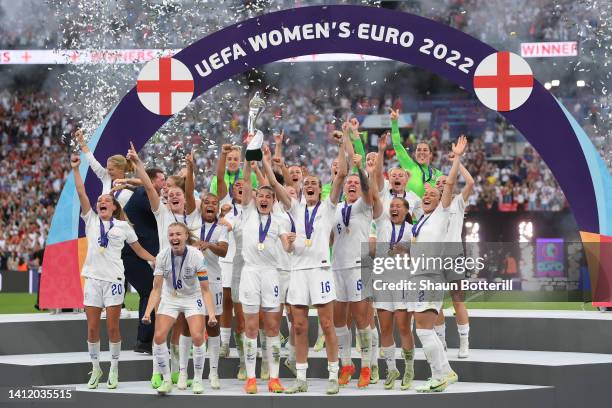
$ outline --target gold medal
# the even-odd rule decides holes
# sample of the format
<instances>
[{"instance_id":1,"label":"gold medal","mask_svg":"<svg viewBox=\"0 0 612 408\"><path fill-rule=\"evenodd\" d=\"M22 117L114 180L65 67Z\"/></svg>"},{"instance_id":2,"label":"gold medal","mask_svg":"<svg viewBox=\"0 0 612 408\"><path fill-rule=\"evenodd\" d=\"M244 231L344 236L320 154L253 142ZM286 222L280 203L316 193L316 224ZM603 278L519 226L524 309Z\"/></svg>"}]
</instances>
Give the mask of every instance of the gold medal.
<instances>
[{"instance_id":1,"label":"gold medal","mask_svg":"<svg viewBox=\"0 0 612 408\"><path fill-rule=\"evenodd\" d=\"M414 243L418 240L417 239L416 237L412 237L411 242Z\"/></svg>"},{"instance_id":2,"label":"gold medal","mask_svg":"<svg viewBox=\"0 0 612 408\"><path fill-rule=\"evenodd\" d=\"M260 251L264 250L265 246L264 243L258 243L257 247Z\"/></svg>"},{"instance_id":3,"label":"gold medal","mask_svg":"<svg viewBox=\"0 0 612 408\"><path fill-rule=\"evenodd\" d=\"M99 246L99 250L98 248L100 254L103 254L105 252L106 248L102 246Z\"/></svg>"},{"instance_id":4,"label":"gold medal","mask_svg":"<svg viewBox=\"0 0 612 408\"><path fill-rule=\"evenodd\" d=\"M345 230L347 234L350 234L350 227L347 226L346 225Z\"/></svg>"},{"instance_id":5,"label":"gold medal","mask_svg":"<svg viewBox=\"0 0 612 408\"><path fill-rule=\"evenodd\" d=\"M178 295L176 288L173 292L173 296L175 297L179 296Z\"/></svg>"},{"instance_id":6,"label":"gold medal","mask_svg":"<svg viewBox=\"0 0 612 408\"><path fill-rule=\"evenodd\" d=\"M305 242L305 246L307 247L311 247L312 243L312 240L310 239L306 239Z\"/></svg>"}]
</instances>

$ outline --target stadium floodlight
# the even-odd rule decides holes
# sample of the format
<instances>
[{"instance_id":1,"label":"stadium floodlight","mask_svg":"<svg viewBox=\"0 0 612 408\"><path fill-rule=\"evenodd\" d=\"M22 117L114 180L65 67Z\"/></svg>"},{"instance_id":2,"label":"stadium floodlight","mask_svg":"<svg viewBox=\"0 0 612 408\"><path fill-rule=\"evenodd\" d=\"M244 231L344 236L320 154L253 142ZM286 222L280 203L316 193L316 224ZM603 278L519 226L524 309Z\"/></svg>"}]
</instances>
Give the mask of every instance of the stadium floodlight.
<instances>
[{"instance_id":1,"label":"stadium floodlight","mask_svg":"<svg viewBox=\"0 0 612 408\"><path fill-rule=\"evenodd\" d=\"M551 84L554 87L558 87L560 85L560 81L558 80L553 80L552 79Z\"/></svg>"},{"instance_id":2,"label":"stadium floodlight","mask_svg":"<svg viewBox=\"0 0 612 408\"><path fill-rule=\"evenodd\" d=\"M577 80L576 82L576 86L579 87L584 87L586 84L584 80Z\"/></svg>"},{"instance_id":3,"label":"stadium floodlight","mask_svg":"<svg viewBox=\"0 0 612 408\"><path fill-rule=\"evenodd\" d=\"M544 89L550 90L552 86L550 82L545 82L544 86L546 88Z\"/></svg>"},{"instance_id":4,"label":"stadium floodlight","mask_svg":"<svg viewBox=\"0 0 612 408\"><path fill-rule=\"evenodd\" d=\"M530 221L521 221L519 224L518 228L519 238L519 242L530 242L533 237L533 223Z\"/></svg>"}]
</instances>

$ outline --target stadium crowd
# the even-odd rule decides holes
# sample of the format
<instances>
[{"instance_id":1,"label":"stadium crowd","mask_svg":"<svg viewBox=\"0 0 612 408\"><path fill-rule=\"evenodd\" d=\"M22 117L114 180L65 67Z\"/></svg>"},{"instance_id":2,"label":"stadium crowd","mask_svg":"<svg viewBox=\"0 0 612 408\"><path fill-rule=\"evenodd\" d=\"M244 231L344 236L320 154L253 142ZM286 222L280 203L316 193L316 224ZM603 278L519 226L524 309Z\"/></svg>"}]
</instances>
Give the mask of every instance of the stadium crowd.
<instances>
[{"instance_id":1,"label":"stadium crowd","mask_svg":"<svg viewBox=\"0 0 612 408\"><path fill-rule=\"evenodd\" d=\"M75 128L56 104L50 103L48 93L11 92L4 90L0 95L0 228L0 269L27 269L30 262L37 262L31 255L43 247L55 205L69 171L68 156L71 147L65 141ZM469 202L471 211L559 211L567 206L561 191L547 167L528 144L516 144L523 149L516 155L501 154L505 124L492 122L482 134L467 134L472 139L467 164L476 181L476 186ZM325 182L329 182L331 161L336 154L334 145L326 142L328 135L335 127L336 118L345 117L351 111L361 120L368 114L384 113L389 106L396 108L408 104L400 98L384 95L377 97L344 96L336 98L321 90L295 88L286 90L282 106L272 106L264 112L261 128L272 130L281 122L286 135L285 154L287 163L305 166L309 172L316 174ZM224 140L221 132L207 136L216 142L206 148L195 123L183 124L187 134L178 134L146 145L144 155L146 162L163 168L170 174L176 173L183 164L175 158L195 146L198 168L202 170L196 187L201 191L207 188L214 171L219 146ZM409 128L403 129L404 144L411 152L417 140L423 139L430 140L434 151L434 166L448 172L447 160L449 129L444 123L441 128L430 129L417 135ZM238 131L246 121L245 111L226 112L227 117L219 119L229 122L231 128ZM387 129L374 129L364 134L366 150L375 148L378 136ZM160 156L159 142L175 146L176 155ZM395 164L395 152L390 148L385 154L390 167ZM248 106L246 96L240 106Z\"/></svg>"}]
</instances>

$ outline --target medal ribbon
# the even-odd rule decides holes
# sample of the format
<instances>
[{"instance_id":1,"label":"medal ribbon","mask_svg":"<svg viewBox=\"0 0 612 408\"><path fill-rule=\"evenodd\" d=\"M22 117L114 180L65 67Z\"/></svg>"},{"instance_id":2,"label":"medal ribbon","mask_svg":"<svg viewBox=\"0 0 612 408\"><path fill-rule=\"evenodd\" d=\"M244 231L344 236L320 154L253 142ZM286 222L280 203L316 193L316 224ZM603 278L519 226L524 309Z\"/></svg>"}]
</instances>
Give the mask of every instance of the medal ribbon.
<instances>
[{"instance_id":1,"label":"medal ribbon","mask_svg":"<svg viewBox=\"0 0 612 408\"><path fill-rule=\"evenodd\" d=\"M261 218L260 217L259 232L259 243L261 244L264 242L269 230L271 223L272 215L270 214L267 216L269 217L264 228L261 222Z\"/></svg>"},{"instance_id":2,"label":"medal ribbon","mask_svg":"<svg viewBox=\"0 0 612 408\"><path fill-rule=\"evenodd\" d=\"M412 227L412 233L414 238L416 238L419 234L421 229L428 219L430 218L431 214L424 219L425 215L422 215L419 219L417 223Z\"/></svg>"},{"instance_id":3,"label":"medal ribbon","mask_svg":"<svg viewBox=\"0 0 612 408\"><path fill-rule=\"evenodd\" d=\"M183 222L186 226L187 224L187 219L186 212L184 209L183 214L183 218L184 220ZM172 213L174 218L177 223L179 222L176 216L176 214Z\"/></svg>"},{"instance_id":4,"label":"medal ribbon","mask_svg":"<svg viewBox=\"0 0 612 408\"><path fill-rule=\"evenodd\" d=\"M312 216L309 216L308 206L305 207L305 231L306 239L310 239L312 235L314 227L314 222L316 215L316 214L321 203L320 201L319 201L314 208L312 214Z\"/></svg>"},{"instance_id":5,"label":"medal ribbon","mask_svg":"<svg viewBox=\"0 0 612 408\"><path fill-rule=\"evenodd\" d=\"M426 179L425 173L421 165L419 163L418 166L422 174L422 179L423 183L429 182L432 178L433 176L432 171L430 166L427 166L428 172L428 178Z\"/></svg>"},{"instance_id":6,"label":"medal ribbon","mask_svg":"<svg viewBox=\"0 0 612 408\"><path fill-rule=\"evenodd\" d=\"M396 240L396 231L395 224L392 223L392 234L390 244L390 249L393 249L395 245L399 242L400 242L403 237L405 228L406 222L403 222L400 229Z\"/></svg>"},{"instance_id":7,"label":"medal ribbon","mask_svg":"<svg viewBox=\"0 0 612 408\"><path fill-rule=\"evenodd\" d=\"M233 183L231 182L229 183L229 187L228 191L230 198L233 198L233 186L235 183L239 178L240 169L234 174L233 178L234 177ZM231 174L228 173L228 174L231 178Z\"/></svg>"},{"instance_id":8,"label":"medal ribbon","mask_svg":"<svg viewBox=\"0 0 612 408\"><path fill-rule=\"evenodd\" d=\"M104 225L102 220L100 219L99 218L100 228L100 237L98 241L100 246L100 247L107 248L109 241L108 234L113 227L114 225L112 216L110 220L110 225L108 231L105 231Z\"/></svg>"},{"instance_id":9,"label":"medal ribbon","mask_svg":"<svg viewBox=\"0 0 612 408\"><path fill-rule=\"evenodd\" d=\"M205 231L206 227L205 228L206 223L205 222L202 224L201 233L200 237L202 241L209 242L215 229L217 226L217 220L214 221L207 235Z\"/></svg>"},{"instance_id":10,"label":"medal ribbon","mask_svg":"<svg viewBox=\"0 0 612 408\"><path fill-rule=\"evenodd\" d=\"M287 213L288 216L291 223L291 231L292 233L296 233L296 226L294 221L290 213Z\"/></svg>"},{"instance_id":11,"label":"medal ribbon","mask_svg":"<svg viewBox=\"0 0 612 408\"><path fill-rule=\"evenodd\" d=\"M345 226L346 227L348 227L350 222L350 218L352 207L352 205L348 205L348 204L345 200L343 208L341 209L342 219Z\"/></svg>"},{"instance_id":12,"label":"medal ribbon","mask_svg":"<svg viewBox=\"0 0 612 408\"><path fill-rule=\"evenodd\" d=\"M174 261L175 257L173 252L171 250L171 258L172 272L173 286L176 291L178 288L177 284L177 280L175 268L175 263ZM186 246L185 248L180 265L179 274L179 278L180 278L183 267L184 262L186 258L188 250Z\"/></svg>"}]
</instances>

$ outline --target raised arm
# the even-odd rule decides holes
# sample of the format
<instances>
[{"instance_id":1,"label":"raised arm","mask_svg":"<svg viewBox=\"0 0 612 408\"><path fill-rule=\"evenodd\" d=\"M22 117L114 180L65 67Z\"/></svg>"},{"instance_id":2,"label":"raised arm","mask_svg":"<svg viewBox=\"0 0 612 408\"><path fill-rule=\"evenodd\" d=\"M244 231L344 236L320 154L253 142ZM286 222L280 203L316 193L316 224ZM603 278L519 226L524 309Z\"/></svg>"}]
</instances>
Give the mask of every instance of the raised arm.
<instances>
[{"instance_id":1,"label":"raised arm","mask_svg":"<svg viewBox=\"0 0 612 408\"><path fill-rule=\"evenodd\" d=\"M377 178L374 173L377 170L373 170L369 175L367 179L368 183L373 215L373 219L376 219L382 214L383 208L382 202L380 198L379 189L377 183Z\"/></svg>"},{"instance_id":2,"label":"raised arm","mask_svg":"<svg viewBox=\"0 0 612 408\"><path fill-rule=\"evenodd\" d=\"M343 131L342 141L339 146L338 153L338 171L332 182L331 192L329 198L333 204L337 204L340 198L342 192L342 188L344 180L348 173L348 167L346 159L346 144L350 144L350 141L348 137L348 125L345 131ZM343 125L343 130L345 128Z\"/></svg>"},{"instance_id":3,"label":"raised arm","mask_svg":"<svg viewBox=\"0 0 612 408\"><path fill-rule=\"evenodd\" d=\"M108 175L107 171L97 160L91 151L88 147L85 141L82 129L77 129L74 134L74 137L77 141L79 145L81 150L85 155L88 159L89 165L99 179L101 179Z\"/></svg>"},{"instance_id":4,"label":"raised arm","mask_svg":"<svg viewBox=\"0 0 612 408\"><path fill-rule=\"evenodd\" d=\"M86 193L84 184L81 176L79 171L80 161L80 157L77 155L72 155L70 163L73 171L75 186L79 198L81 209L81 214L87 214L91 209L90 202Z\"/></svg>"},{"instance_id":5,"label":"raised arm","mask_svg":"<svg viewBox=\"0 0 612 408\"><path fill-rule=\"evenodd\" d=\"M150 203L152 211L154 212L158 211L160 204L160 198L152 182L147 174L143 163L138 156L135 149L134 145L130 142L130 149L128 150L127 159L131 161L135 170L136 175L140 178Z\"/></svg>"},{"instance_id":6,"label":"raised arm","mask_svg":"<svg viewBox=\"0 0 612 408\"><path fill-rule=\"evenodd\" d=\"M245 160L243 167L243 175L245 182L243 188L242 203L244 208L249 205L253 196L252 191L252 187L251 183L247 182L251 176L251 167L250 162Z\"/></svg>"},{"instance_id":7,"label":"raised arm","mask_svg":"<svg viewBox=\"0 0 612 408\"><path fill-rule=\"evenodd\" d=\"M274 155L274 159L282 160L283 154L284 129L282 129L280 133L275 135L274 134L275 148ZM282 170L278 167L277 160L273 160L274 166L273 164L273 168L277 168L278 170Z\"/></svg>"},{"instance_id":8,"label":"raised arm","mask_svg":"<svg viewBox=\"0 0 612 408\"><path fill-rule=\"evenodd\" d=\"M378 150L376 163L375 170L375 175L378 192L382 191L384 187L384 156L388 141L388 132L379 137L378 144Z\"/></svg>"},{"instance_id":9,"label":"raised arm","mask_svg":"<svg viewBox=\"0 0 612 408\"><path fill-rule=\"evenodd\" d=\"M458 138L457 144L452 144L452 149L455 156L453 162L451 169L447 177L441 200L443 208L447 208L451 205L453 191L456 181L460 165L460 158L464 151L467 145L467 139L464 135Z\"/></svg>"},{"instance_id":10,"label":"raised arm","mask_svg":"<svg viewBox=\"0 0 612 408\"><path fill-rule=\"evenodd\" d=\"M263 149L263 166L265 174L275 192L277 199L283 204L284 208L288 211L291 207L291 197L287 193L284 187L277 181L272 169L271 162L271 153L268 145L264 145L262 149Z\"/></svg>"},{"instance_id":11,"label":"raised arm","mask_svg":"<svg viewBox=\"0 0 612 408\"><path fill-rule=\"evenodd\" d=\"M401 138L398 121L399 117L399 110L390 109L391 129L391 133L392 145L394 149L400 165L404 169L413 172L414 167L415 169L416 164L407 151L401 142Z\"/></svg>"},{"instance_id":12,"label":"raised arm","mask_svg":"<svg viewBox=\"0 0 612 408\"><path fill-rule=\"evenodd\" d=\"M256 161L253 162L251 162L251 169L256 176L257 184L259 186L267 185L271 184L266 180L266 178L259 167Z\"/></svg>"},{"instance_id":13,"label":"raised arm","mask_svg":"<svg viewBox=\"0 0 612 408\"><path fill-rule=\"evenodd\" d=\"M222 144L221 151L217 166L216 175L216 189L214 192L212 182L211 185L210 191L216 194L220 201L222 199L228 194L227 185L225 182L225 176L226 162L227 156L233 149L232 145L228 144Z\"/></svg>"},{"instance_id":14,"label":"raised arm","mask_svg":"<svg viewBox=\"0 0 612 408\"><path fill-rule=\"evenodd\" d=\"M465 181L465 185L461 193L464 201L467 201L472 192L473 188L474 188L475 182L473 178L469 172L461 162L460 164L459 171L460 173L463 177Z\"/></svg>"},{"instance_id":15,"label":"raised arm","mask_svg":"<svg viewBox=\"0 0 612 408\"><path fill-rule=\"evenodd\" d=\"M369 206L372 204L372 200L370 187L370 183L366 174L362 167L363 165L361 160L361 156L359 154L355 154L353 158L353 163L354 167L357 171L359 178L361 186L361 192L363 201Z\"/></svg>"},{"instance_id":16,"label":"raised arm","mask_svg":"<svg viewBox=\"0 0 612 408\"><path fill-rule=\"evenodd\" d=\"M355 153L360 155L362 159L362 163L365 168L366 152L361 138L361 134L359 131L359 121L355 118L350 119L351 134L351 138L353 146ZM362 132L365 133L367 136L367 132ZM356 172L356 169L353 170Z\"/></svg>"},{"instance_id":17,"label":"raised arm","mask_svg":"<svg viewBox=\"0 0 612 408\"><path fill-rule=\"evenodd\" d=\"M196 208L196 203L194 193L194 157L193 151L186 155L187 172L185 180L185 196L186 202L185 202L187 214L191 214Z\"/></svg>"}]
</instances>

